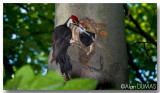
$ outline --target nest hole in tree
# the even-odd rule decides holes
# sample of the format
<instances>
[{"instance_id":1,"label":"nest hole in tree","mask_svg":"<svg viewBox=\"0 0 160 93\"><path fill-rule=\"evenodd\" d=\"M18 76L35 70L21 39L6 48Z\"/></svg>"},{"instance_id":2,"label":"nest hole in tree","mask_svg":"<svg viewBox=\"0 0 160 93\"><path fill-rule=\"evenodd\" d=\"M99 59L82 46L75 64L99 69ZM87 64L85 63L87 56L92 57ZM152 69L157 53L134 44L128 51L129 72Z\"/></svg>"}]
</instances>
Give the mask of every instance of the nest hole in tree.
<instances>
[{"instance_id":1,"label":"nest hole in tree","mask_svg":"<svg viewBox=\"0 0 160 93\"><path fill-rule=\"evenodd\" d=\"M87 33L83 33L79 34L79 40L80 42L76 44L77 48L78 48L79 58L79 62L82 63L87 64L90 60L91 58L94 54L94 48L96 43L97 37L97 31L96 24L93 19L88 18L86 17L83 18L79 21L85 23L86 27L87 27L86 32Z\"/></svg>"}]
</instances>

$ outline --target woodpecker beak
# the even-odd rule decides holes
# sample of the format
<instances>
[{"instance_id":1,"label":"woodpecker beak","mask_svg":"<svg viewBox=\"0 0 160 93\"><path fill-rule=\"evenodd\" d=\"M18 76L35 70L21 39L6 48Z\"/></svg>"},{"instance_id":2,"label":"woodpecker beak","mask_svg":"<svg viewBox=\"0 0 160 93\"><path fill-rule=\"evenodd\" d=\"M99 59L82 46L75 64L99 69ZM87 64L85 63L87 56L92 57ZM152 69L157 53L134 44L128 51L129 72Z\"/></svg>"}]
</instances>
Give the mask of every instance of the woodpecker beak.
<instances>
[{"instance_id":1,"label":"woodpecker beak","mask_svg":"<svg viewBox=\"0 0 160 93\"><path fill-rule=\"evenodd\" d=\"M78 28L80 33L81 32L82 33L86 31L86 29L79 25Z\"/></svg>"},{"instance_id":2,"label":"woodpecker beak","mask_svg":"<svg viewBox=\"0 0 160 93\"><path fill-rule=\"evenodd\" d=\"M80 26L76 23L72 23L72 25L75 25L79 27Z\"/></svg>"},{"instance_id":3,"label":"woodpecker beak","mask_svg":"<svg viewBox=\"0 0 160 93\"><path fill-rule=\"evenodd\" d=\"M71 20L74 22L71 24L78 26L78 24L75 20Z\"/></svg>"}]
</instances>

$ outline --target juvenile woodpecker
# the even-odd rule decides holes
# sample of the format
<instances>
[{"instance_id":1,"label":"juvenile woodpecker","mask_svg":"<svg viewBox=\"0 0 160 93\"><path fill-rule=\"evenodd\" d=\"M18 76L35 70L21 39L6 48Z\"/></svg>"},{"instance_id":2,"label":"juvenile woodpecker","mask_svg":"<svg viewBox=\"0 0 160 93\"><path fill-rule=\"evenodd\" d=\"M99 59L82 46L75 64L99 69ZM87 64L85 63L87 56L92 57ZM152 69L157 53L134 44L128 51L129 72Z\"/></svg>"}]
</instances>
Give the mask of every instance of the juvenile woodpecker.
<instances>
[{"instance_id":1,"label":"juvenile woodpecker","mask_svg":"<svg viewBox=\"0 0 160 93\"><path fill-rule=\"evenodd\" d=\"M71 17L62 25L57 26L54 30L53 34L52 35L52 49L53 47L52 60L49 62L52 63L54 61L56 61L56 64L59 64L60 66L61 73L65 75L67 80L68 79L69 79L68 73L72 68L72 66L70 62L70 58L67 52L67 50L70 45L70 40L72 36L72 33L70 27L73 24L77 24L78 26L79 21L77 17L73 15L71 15Z\"/></svg>"},{"instance_id":2,"label":"juvenile woodpecker","mask_svg":"<svg viewBox=\"0 0 160 93\"><path fill-rule=\"evenodd\" d=\"M80 37L80 41L81 41L83 45L88 46L90 46L92 42L93 43L94 42L95 34L91 32L87 31L86 30L86 25L83 23L79 23L79 31L82 33L78 36Z\"/></svg>"}]
</instances>

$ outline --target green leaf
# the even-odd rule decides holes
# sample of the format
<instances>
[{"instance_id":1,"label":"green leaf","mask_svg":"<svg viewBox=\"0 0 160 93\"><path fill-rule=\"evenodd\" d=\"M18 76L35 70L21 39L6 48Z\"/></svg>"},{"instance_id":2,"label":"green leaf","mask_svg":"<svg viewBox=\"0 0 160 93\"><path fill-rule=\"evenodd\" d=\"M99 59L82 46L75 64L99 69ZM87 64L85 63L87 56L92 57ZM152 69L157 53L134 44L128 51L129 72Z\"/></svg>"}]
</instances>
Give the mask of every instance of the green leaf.
<instances>
[{"instance_id":1,"label":"green leaf","mask_svg":"<svg viewBox=\"0 0 160 93\"><path fill-rule=\"evenodd\" d=\"M6 86L4 86L4 90L17 90L19 88L17 88L20 82L20 78L21 79L19 76L18 79L17 77L15 81L15 79L11 79L7 81Z\"/></svg>"},{"instance_id":2,"label":"green leaf","mask_svg":"<svg viewBox=\"0 0 160 93\"><path fill-rule=\"evenodd\" d=\"M95 89L97 85L97 81L89 79L72 79L66 83L66 85L61 89L64 90L94 90Z\"/></svg>"},{"instance_id":3,"label":"green leaf","mask_svg":"<svg viewBox=\"0 0 160 93\"><path fill-rule=\"evenodd\" d=\"M20 89L25 87L26 83L33 79L34 77L34 73L32 69L29 65L25 65L27 66L24 66L17 71L19 72L16 72L15 76L15 80L19 80L20 82L18 86L19 89L20 87ZM21 77L21 79L20 80L17 78Z\"/></svg>"},{"instance_id":4,"label":"green leaf","mask_svg":"<svg viewBox=\"0 0 160 93\"><path fill-rule=\"evenodd\" d=\"M30 84L29 89L32 90L56 90L58 88L63 86L64 85L64 81L63 77L59 74L57 72L49 71L47 75L46 76L46 77L39 75L41 76L35 76L37 77L33 79Z\"/></svg>"},{"instance_id":5,"label":"green leaf","mask_svg":"<svg viewBox=\"0 0 160 93\"><path fill-rule=\"evenodd\" d=\"M61 77L63 76L58 73L53 71L49 71L46 75L46 78L52 79L53 80L60 81L64 82L64 77Z\"/></svg>"},{"instance_id":6,"label":"green leaf","mask_svg":"<svg viewBox=\"0 0 160 93\"><path fill-rule=\"evenodd\" d=\"M14 79L9 80L6 85L5 88L5 89L9 90L13 90L22 89L25 87L26 87L26 83L27 83L34 78L34 73L30 66L29 65L25 65L27 66L24 66L18 70L15 74L15 75Z\"/></svg>"}]
</instances>

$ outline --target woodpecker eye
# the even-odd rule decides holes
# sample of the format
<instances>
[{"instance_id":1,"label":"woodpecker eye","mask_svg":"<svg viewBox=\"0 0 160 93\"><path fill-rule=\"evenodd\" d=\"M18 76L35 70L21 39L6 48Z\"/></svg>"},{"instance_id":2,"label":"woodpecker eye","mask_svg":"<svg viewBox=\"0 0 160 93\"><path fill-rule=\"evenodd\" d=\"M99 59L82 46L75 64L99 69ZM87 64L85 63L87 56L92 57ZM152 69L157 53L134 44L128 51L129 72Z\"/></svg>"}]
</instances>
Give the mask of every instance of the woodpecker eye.
<instances>
[{"instance_id":1,"label":"woodpecker eye","mask_svg":"<svg viewBox=\"0 0 160 93\"><path fill-rule=\"evenodd\" d=\"M82 30L85 30L83 29L85 28L81 27Z\"/></svg>"},{"instance_id":2,"label":"woodpecker eye","mask_svg":"<svg viewBox=\"0 0 160 93\"><path fill-rule=\"evenodd\" d=\"M73 23L77 23L77 22L73 20Z\"/></svg>"}]
</instances>

